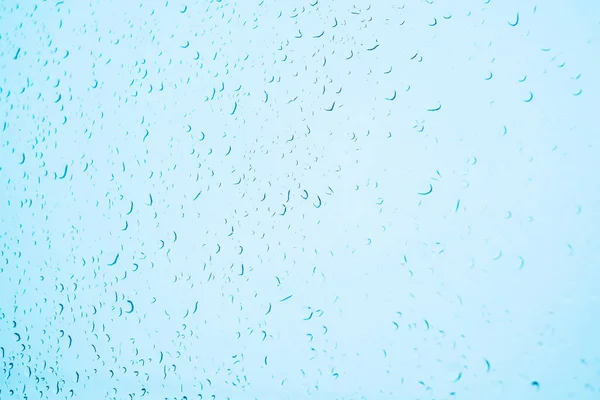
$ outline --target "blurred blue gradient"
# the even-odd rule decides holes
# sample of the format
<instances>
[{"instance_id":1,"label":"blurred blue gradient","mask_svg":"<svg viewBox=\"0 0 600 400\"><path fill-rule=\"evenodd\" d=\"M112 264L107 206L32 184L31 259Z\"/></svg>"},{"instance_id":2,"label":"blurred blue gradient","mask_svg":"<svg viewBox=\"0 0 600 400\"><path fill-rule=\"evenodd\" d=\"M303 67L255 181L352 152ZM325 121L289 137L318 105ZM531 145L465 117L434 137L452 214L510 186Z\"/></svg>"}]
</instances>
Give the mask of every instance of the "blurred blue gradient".
<instances>
[{"instance_id":1,"label":"blurred blue gradient","mask_svg":"<svg viewBox=\"0 0 600 400\"><path fill-rule=\"evenodd\" d=\"M325 399L590 400L600 398L600 200L598 114L600 82L600 3L588 0L533 2L528 0L394 1L273 0L176 2L168 1L5 1L0 4L0 399Z\"/></svg>"}]
</instances>

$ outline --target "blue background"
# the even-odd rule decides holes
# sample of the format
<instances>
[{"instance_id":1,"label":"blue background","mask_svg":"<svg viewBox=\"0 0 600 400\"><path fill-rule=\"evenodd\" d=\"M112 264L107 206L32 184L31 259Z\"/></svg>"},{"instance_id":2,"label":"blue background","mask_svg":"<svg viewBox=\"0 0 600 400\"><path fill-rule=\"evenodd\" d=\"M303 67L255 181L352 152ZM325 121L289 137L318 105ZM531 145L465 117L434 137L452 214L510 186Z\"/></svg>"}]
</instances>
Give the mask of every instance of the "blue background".
<instances>
[{"instance_id":1,"label":"blue background","mask_svg":"<svg viewBox=\"0 0 600 400\"><path fill-rule=\"evenodd\" d=\"M405 1L222 1L218 2L42 1L0 3L0 399L89 399L449 399L600 399L600 231L600 192L598 138L600 7L594 1Z\"/></svg>"}]
</instances>

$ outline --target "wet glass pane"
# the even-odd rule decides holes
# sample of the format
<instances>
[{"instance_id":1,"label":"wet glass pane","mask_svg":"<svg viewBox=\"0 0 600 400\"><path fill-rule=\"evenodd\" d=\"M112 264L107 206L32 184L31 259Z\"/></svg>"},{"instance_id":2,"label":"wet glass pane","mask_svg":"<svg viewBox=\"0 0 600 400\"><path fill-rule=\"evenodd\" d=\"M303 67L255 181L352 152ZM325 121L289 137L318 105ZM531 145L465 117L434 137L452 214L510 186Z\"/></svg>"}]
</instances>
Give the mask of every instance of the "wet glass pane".
<instances>
[{"instance_id":1,"label":"wet glass pane","mask_svg":"<svg viewBox=\"0 0 600 400\"><path fill-rule=\"evenodd\" d=\"M465 0L347 1L322 0L176 1L2 1L0 7L0 399L419 399L423 400L600 399L600 271L600 194L598 137L600 8L594 1Z\"/></svg>"}]
</instances>

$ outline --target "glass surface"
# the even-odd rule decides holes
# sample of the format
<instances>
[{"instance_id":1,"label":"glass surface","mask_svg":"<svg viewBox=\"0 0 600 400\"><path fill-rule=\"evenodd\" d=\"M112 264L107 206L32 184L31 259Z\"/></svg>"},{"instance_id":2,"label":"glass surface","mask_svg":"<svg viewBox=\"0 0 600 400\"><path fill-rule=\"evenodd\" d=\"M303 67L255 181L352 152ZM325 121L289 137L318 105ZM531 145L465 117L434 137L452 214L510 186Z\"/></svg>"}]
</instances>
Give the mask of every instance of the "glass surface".
<instances>
[{"instance_id":1,"label":"glass surface","mask_svg":"<svg viewBox=\"0 0 600 400\"><path fill-rule=\"evenodd\" d=\"M589 0L532 2L528 0L398 1L269 0L229 1L4 1L0 6L0 399L324 399L591 400L600 398L600 199L598 114L600 82L600 3Z\"/></svg>"}]
</instances>

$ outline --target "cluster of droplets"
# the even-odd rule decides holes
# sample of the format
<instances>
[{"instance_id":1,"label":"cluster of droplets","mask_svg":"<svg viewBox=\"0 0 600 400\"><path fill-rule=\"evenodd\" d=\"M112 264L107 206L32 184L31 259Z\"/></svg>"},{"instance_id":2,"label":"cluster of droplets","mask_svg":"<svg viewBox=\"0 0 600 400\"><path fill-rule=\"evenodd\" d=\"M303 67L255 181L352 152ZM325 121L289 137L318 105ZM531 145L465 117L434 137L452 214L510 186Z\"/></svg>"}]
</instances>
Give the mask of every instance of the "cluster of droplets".
<instances>
[{"instance_id":1,"label":"cluster of droplets","mask_svg":"<svg viewBox=\"0 0 600 400\"><path fill-rule=\"evenodd\" d=\"M346 3L322 0L161 2L95 2L4 2L0 7L0 182L0 399L53 399L422 398L533 398L540 392L596 398L600 353L585 346L592 338L582 334L571 308L591 306L597 286L589 261L597 241L586 237L599 219L588 172L570 176L591 161L594 143L582 110L594 112L586 95L599 85L581 73L582 63L546 38L551 18L531 2L464 1L453 5L433 0ZM581 347L568 347L577 337Z\"/></svg>"}]
</instances>

